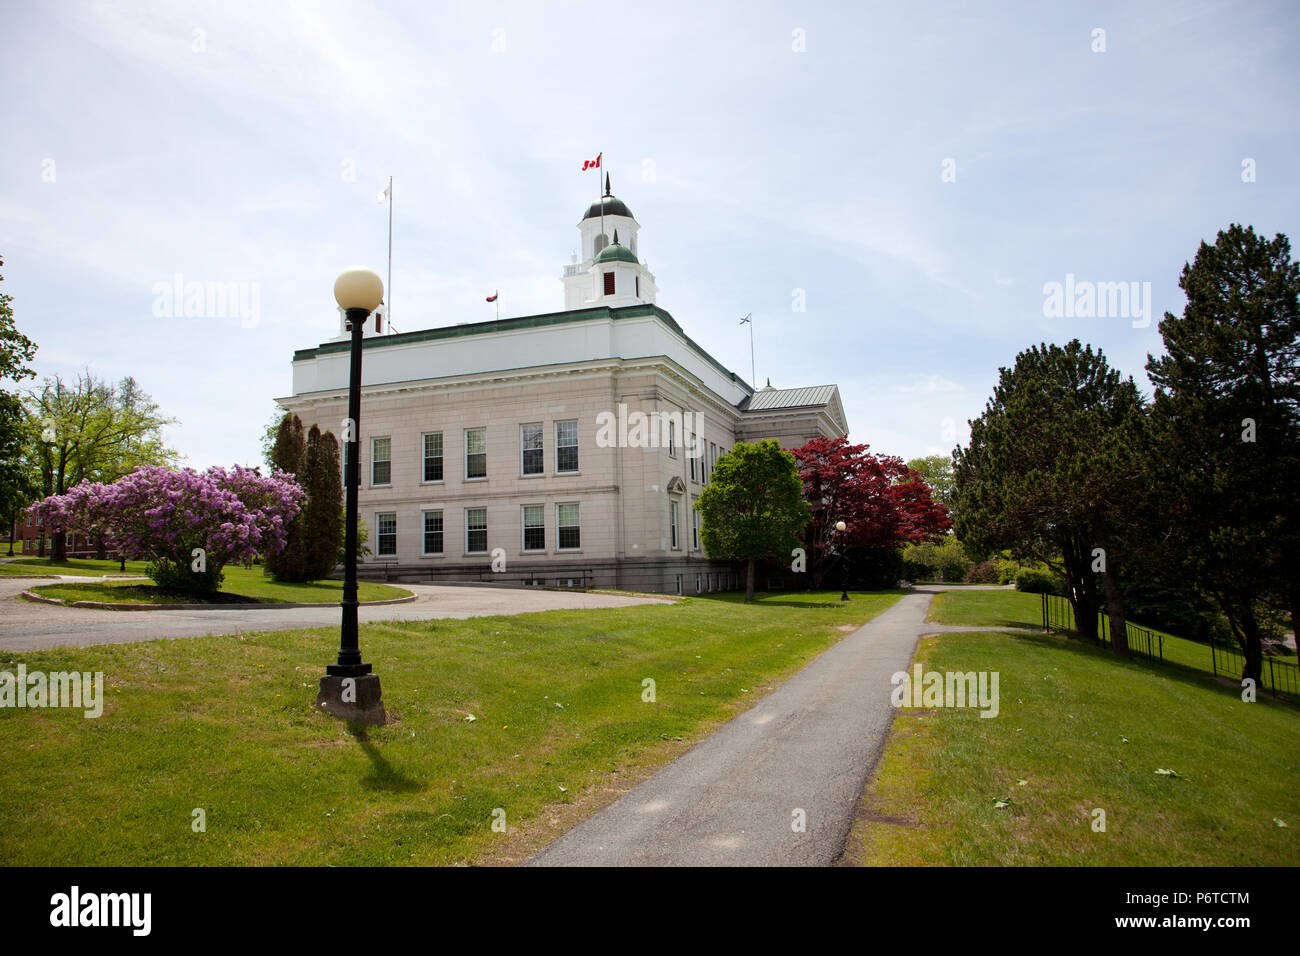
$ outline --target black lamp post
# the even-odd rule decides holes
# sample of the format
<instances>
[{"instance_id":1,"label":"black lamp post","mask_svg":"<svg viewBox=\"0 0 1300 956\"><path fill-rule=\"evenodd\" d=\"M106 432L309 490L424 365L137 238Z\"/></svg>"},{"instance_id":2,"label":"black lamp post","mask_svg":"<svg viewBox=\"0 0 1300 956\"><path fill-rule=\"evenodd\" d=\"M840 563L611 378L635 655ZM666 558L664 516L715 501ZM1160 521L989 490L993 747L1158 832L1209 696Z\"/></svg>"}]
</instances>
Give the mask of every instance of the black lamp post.
<instances>
[{"instance_id":1,"label":"black lamp post","mask_svg":"<svg viewBox=\"0 0 1300 956\"><path fill-rule=\"evenodd\" d=\"M340 645L337 663L328 665L318 693L317 706L338 717L357 724L382 725L386 720L378 675L373 674L371 664L362 663L358 636L357 561L358 519L358 492L360 480L359 429L363 331L366 318L383 302L383 282L374 271L363 267L352 267L340 274L333 287L336 300L345 313L351 334L348 416L343 423L345 464L344 475L346 505L344 577Z\"/></svg>"},{"instance_id":2,"label":"black lamp post","mask_svg":"<svg viewBox=\"0 0 1300 956\"><path fill-rule=\"evenodd\" d=\"M839 537L841 564L841 580L842 588L841 601L848 601L849 597L847 593L846 577L847 573L846 560L846 550L844 541L844 537L847 525L842 519L835 524L835 528L838 533Z\"/></svg>"}]
</instances>

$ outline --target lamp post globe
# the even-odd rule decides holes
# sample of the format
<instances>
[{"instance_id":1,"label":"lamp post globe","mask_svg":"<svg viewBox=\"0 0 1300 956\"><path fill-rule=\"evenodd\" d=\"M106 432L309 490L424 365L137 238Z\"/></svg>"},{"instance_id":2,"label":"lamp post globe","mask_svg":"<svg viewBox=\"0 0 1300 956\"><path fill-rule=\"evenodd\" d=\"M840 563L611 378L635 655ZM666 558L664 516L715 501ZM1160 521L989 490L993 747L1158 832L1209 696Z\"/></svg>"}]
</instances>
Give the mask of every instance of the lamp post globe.
<instances>
[{"instance_id":1,"label":"lamp post globe","mask_svg":"<svg viewBox=\"0 0 1300 956\"><path fill-rule=\"evenodd\" d=\"M334 297L339 306L346 311L354 309L365 309L367 314L374 311L383 300L383 281L375 271L363 266L352 266L340 273L334 283Z\"/></svg>"},{"instance_id":2,"label":"lamp post globe","mask_svg":"<svg viewBox=\"0 0 1300 956\"><path fill-rule=\"evenodd\" d=\"M846 554L844 544L844 536L847 526L843 520L838 520L834 527L840 538L841 578L842 590L840 601L848 601L849 597L847 593L846 575L847 571L845 560Z\"/></svg>"},{"instance_id":3,"label":"lamp post globe","mask_svg":"<svg viewBox=\"0 0 1300 956\"><path fill-rule=\"evenodd\" d=\"M378 675L372 673L372 665L362 662L358 635L357 562L361 367L365 319L383 302L384 284L375 270L354 265L340 273L334 284L334 299L344 311L351 334L351 343L347 418L343 422L345 507L344 579L341 609L340 647L337 662L327 666L317 697L317 706L350 723L380 725L386 722Z\"/></svg>"}]
</instances>

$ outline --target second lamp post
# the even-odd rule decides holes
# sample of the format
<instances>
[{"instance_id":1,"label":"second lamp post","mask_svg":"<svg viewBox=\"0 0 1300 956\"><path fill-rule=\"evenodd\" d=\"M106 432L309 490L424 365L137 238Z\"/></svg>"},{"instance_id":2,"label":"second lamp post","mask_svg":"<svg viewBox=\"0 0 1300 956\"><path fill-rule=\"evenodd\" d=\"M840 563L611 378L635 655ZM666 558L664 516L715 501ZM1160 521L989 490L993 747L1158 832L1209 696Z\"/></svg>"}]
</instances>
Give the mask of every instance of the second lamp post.
<instances>
[{"instance_id":1,"label":"second lamp post","mask_svg":"<svg viewBox=\"0 0 1300 956\"><path fill-rule=\"evenodd\" d=\"M836 522L835 527L839 537L840 554L841 562L841 580L842 588L841 601L848 601L849 597L847 593L847 578L846 551L844 539L846 528L846 523L842 520Z\"/></svg>"}]
</instances>

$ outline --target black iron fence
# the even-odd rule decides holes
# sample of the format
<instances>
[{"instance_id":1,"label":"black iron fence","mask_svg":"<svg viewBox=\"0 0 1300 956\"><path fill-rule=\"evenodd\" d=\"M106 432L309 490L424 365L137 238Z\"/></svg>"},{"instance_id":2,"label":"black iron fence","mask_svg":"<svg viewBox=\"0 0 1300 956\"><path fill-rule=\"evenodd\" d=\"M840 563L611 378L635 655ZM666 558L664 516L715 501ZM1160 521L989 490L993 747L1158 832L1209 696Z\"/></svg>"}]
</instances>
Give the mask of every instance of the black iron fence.
<instances>
[{"instance_id":1,"label":"black iron fence","mask_svg":"<svg viewBox=\"0 0 1300 956\"><path fill-rule=\"evenodd\" d=\"M1262 689L1275 697L1287 697L1293 700L1300 699L1300 667L1297 663L1267 656L1262 661L1261 679ZM1157 663L1164 663L1164 636L1132 622L1126 622L1128 645L1132 655ZM1062 596L1042 594L1042 617L1044 630L1077 631L1073 610L1068 600ZM1208 646L1212 672L1217 676L1239 678L1244 668L1244 656L1237 647L1225 647L1212 643ZM1105 613L1098 612L1098 635L1102 643L1109 646L1111 639L1109 619Z\"/></svg>"},{"instance_id":2,"label":"black iron fence","mask_svg":"<svg viewBox=\"0 0 1300 956\"><path fill-rule=\"evenodd\" d=\"M1292 662L1280 660L1271 656L1265 656L1261 663L1261 677L1262 689L1268 692L1275 698L1283 696L1293 699L1300 699L1300 666ZM1245 659L1239 648L1210 644L1212 667L1216 676L1224 676L1235 679L1239 678L1244 669Z\"/></svg>"},{"instance_id":3,"label":"black iron fence","mask_svg":"<svg viewBox=\"0 0 1300 956\"><path fill-rule=\"evenodd\" d=\"M1126 622L1127 643L1131 654L1158 663L1164 663L1164 636L1132 622ZM1058 595L1042 594L1043 628L1049 630L1077 631L1073 610L1068 600ZM1112 635L1109 616L1099 612L1097 631L1101 644L1110 647Z\"/></svg>"}]
</instances>

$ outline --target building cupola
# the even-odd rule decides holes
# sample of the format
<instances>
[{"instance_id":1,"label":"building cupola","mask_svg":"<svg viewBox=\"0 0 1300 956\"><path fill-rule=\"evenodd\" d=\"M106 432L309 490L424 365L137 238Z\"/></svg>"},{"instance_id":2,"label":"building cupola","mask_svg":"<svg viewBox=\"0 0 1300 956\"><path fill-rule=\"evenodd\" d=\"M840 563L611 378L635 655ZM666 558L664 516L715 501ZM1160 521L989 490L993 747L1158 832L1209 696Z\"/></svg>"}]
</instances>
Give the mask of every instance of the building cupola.
<instances>
[{"instance_id":1,"label":"building cupola","mask_svg":"<svg viewBox=\"0 0 1300 956\"><path fill-rule=\"evenodd\" d=\"M658 291L654 277L638 257L637 238L640 227L626 203L611 194L610 176L606 173L603 197L589 205L578 225L581 238L581 257L564 267L562 280L565 287L565 308L572 310L600 305L619 306L654 303Z\"/></svg>"}]
</instances>

